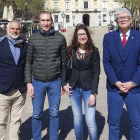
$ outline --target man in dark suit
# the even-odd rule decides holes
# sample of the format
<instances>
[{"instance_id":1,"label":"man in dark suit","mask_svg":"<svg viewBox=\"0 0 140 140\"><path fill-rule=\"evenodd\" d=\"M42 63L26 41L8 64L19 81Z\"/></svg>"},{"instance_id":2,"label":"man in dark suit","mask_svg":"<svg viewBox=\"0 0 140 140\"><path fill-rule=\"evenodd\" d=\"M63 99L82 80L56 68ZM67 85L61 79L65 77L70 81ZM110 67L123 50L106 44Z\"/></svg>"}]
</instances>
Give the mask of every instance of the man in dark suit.
<instances>
[{"instance_id":1,"label":"man in dark suit","mask_svg":"<svg viewBox=\"0 0 140 140\"><path fill-rule=\"evenodd\" d=\"M26 44L22 38L20 36L21 29L21 25L16 21L13 21L9 22L6 29L7 33L6 35L0 38L0 89L0 140L4 140L5 138L6 128L9 115L10 115L9 137L9 140L19 140L19 139L18 135L21 122L21 115L24 103L25 103L26 95L26 85L24 81L24 70L25 62L26 48Z\"/></svg>"},{"instance_id":2,"label":"man in dark suit","mask_svg":"<svg viewBox=\"0 0 140 140\"><path fill-rule=\"evenodd\" d=\"M115 15L117 24L118 24L119 30L115 31L109 33L104 36L103 45L103 63L106 75L107 75L107 90L108 106L108 110L109 136L109 140L119 140L119 128L120 118L122 114L123 105L125 104L127 108L128 113L131 124L131 132L130 134L131 140L140 140L140 32L134 31L135 30L130 30L130 25L132 21L132 19L131 12L125 8L121 8L116 11Z\"/></svg>"}]
</instances>

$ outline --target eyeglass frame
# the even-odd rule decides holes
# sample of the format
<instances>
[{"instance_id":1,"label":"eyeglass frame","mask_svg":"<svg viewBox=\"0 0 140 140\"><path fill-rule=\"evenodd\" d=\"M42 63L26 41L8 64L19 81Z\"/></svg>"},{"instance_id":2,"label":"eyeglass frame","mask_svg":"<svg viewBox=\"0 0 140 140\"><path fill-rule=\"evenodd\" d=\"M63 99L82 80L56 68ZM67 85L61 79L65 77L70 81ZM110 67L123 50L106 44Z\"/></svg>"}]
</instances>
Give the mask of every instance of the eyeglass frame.
<instances>
[{"instance_id":1,"label":"eyeglass frame","mask_svg":"<svg viewBox=\"0 0 140 140\"><path fill-rule=\"evenodd\" d=\"M85 33L81 34L77 34L78 38L81 38L83 35L83 37L87 37L87 34Z\"/></svg>"},{"instance_id":2,"label":"eyeglass frame","mask_svg":"<svg viewBox=\"0 0 140 140\"><path fill-rule=\"evenodd\" d=\"M133 18L129 16L125 16L123 17L116 18L116 21L121 22L119 21L125 20L123 21L127 21L131 18Z\"/></svg>"}]
</instances>

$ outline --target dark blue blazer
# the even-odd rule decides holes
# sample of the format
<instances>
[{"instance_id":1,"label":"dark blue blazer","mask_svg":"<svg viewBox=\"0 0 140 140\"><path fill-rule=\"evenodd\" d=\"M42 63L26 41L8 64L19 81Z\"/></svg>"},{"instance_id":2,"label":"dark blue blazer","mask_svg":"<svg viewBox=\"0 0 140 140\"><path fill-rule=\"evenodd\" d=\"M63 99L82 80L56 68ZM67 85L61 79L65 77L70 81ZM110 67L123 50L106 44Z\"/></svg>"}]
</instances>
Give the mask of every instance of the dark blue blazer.
<instances>
[{"instance_id":1,"label":"dark blue blazer","mask_svg":"<svg viewBox=\"0 0 140 140\"><path fill-rule=\"evenodd\" d=\"M24 68L25 64L26 48L26 43L23 43L23 45L20 49L20 55L19 60L16 66L10 47L7 38L4 38L0 43L0 93L3 94L7 94L11 93L16 86L22 94L23 93L26 91L26 84L24 82Z\"/></svg>"},{"instance_id":2,"label":"dark blue blazer","mask_svg":"<svg viewBox=\"0 0 140 140\"><path fill-rule=\"evenodd\" d=\"M103 42L103 63L105 72L107 76L107 90L113 92L120 90L113 84L118 81L125 82L132 81L137 84L137 87L134 88L129 92L136 93L140 92L140 32L134 31L135 30L130 30L130 35L124 48L123 48L121 39L119 31L115 31L105 34Z\"/></svg>"}]
</instances>

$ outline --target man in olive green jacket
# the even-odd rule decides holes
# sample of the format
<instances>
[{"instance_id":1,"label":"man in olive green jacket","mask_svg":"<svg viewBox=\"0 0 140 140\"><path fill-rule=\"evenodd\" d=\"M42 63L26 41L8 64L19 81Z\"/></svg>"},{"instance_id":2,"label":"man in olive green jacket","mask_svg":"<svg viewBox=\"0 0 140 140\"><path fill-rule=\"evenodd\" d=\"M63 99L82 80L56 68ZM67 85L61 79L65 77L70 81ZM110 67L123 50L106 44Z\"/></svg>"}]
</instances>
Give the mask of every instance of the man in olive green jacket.
<instances>
[{"instance_id":1,"label":"man in olive green jacket","mask_svg":"<svg viewBox=\"0 0 140 140\"><path fill-rule=\"evenodd\" d=\"M63 65L66 58L66 42L65 37L58 32L55 32L52 27L53 22L51 14L48 12L42 12L39 17L39 19L40 31L37 33L32 35L29 39L27 47L26 61L25 70L25 81L27 84L27 91L29 95L32 99L33 108L32 123L32 128L33 140L41 140L42 123L41 119L43 112L44 103L46 95L46 91L47 92L49 105L50 125L50 140L58 140L58 136L59 116L59 109L61 90L61 73L62 65Z\"/></svg>"}]
</instances>

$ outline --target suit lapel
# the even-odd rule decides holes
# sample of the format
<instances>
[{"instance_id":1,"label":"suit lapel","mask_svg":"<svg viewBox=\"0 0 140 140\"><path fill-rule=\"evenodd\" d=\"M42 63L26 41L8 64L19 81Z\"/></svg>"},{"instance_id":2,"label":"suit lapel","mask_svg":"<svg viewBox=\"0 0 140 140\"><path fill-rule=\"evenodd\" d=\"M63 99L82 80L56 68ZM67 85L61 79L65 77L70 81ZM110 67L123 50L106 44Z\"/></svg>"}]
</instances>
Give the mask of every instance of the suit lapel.
<instances>
[{"instance_id":1,"label":"suit lapel","mask_svg":"<svg viewBox=\"0 0 140 140\"><path fill-rule=\"evenodd\" d=\"M125 59L123 60L126 60L132 48L135 38L135 34L131 29L130 31L130 35L128 39L125 47L126 47Z\"/></svg>"},{"instance_id":2,"label":"suit lapel","mask_svg":"<svg viewBox=\"0 0 140 140\"><path fill-rule=\"evenodd\" d=\"M12 54L8 40L9 39L5 39L6 43L7 44L3 46L5 46L5 50L7 53L7 55L8 53L11 58L11 61L15 64L14 58Z\"/></svg>"},{"instance_id":3,"label":"suit lapel","mask_svg":"<svg viewBox=\"0 0 140 140\"><path fill-rule=\"evenodd\" d=\"M80 69L80 68L77 62L76 50L74 48L73 53L73 64L74 64L76 68Z\"/></svg>"},{"instance_id":4,"label":"suit lapel","mask_svg":"<svg viewBox=\"0 0 140 140\"><path fill-rule=\"evenodd\" d=\"M122 50L121 47L122 46L121 42L122 44L121 40L119 30L117 30L114 35L114 40L116 47L121 59L124 60L122 56Z\"/></svg>"}]
</instances>

